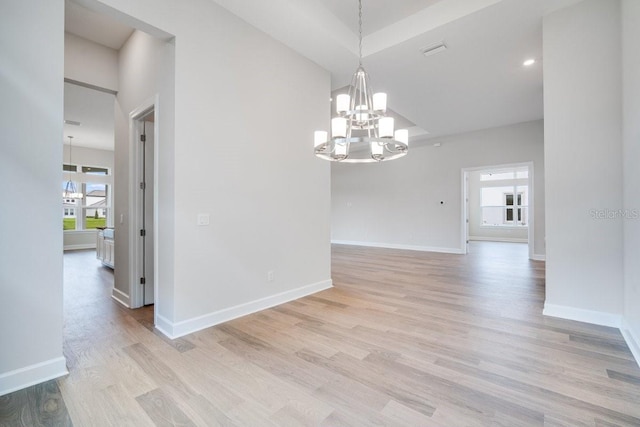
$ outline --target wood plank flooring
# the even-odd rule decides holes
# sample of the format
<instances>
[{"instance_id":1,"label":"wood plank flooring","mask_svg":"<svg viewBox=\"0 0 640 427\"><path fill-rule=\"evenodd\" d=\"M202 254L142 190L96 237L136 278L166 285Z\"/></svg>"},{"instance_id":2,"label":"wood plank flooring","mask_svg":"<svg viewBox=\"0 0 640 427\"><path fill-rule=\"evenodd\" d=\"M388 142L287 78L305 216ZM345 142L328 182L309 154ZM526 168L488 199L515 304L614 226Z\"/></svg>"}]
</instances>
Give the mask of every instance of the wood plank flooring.
<instances>
[{"instance_id":1,"label":"wood plank flooring","mask_svg":"<svg viewBox=\"0 0 640 427\"><path fill-rule=\"evenodd\" d=\"M544 263L527 260L527 245L476 242L467 256L334 245L332 252L334 288L172 341L152 329L152 307L133 311L120 308L109 296L113 278L111 272L95 263L93 252L65 253L65 351L71 375L58 380L0 397L0 426L47 425L106 426L371 426L640 426L640 371L618 330L541 316L544 294ZM44 417L48 400L55 416Z\"/></svg>"}]
</instances>

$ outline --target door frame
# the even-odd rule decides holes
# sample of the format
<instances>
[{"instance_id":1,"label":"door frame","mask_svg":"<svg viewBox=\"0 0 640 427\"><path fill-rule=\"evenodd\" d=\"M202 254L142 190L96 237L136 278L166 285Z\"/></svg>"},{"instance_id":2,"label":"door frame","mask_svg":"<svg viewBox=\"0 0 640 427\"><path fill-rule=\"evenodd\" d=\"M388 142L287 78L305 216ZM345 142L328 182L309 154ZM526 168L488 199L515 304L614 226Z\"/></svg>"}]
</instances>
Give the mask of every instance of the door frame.
<instances>
[{"instance_id":1,"label":"door frame","mask_svg":"<svg viewBox=\"0 0 640 427\"><path fill-rule=\"evenodd\" d=\"M156 306L154 310L154 325L157 324L157 317L159 300L158 249L158 168L159 124L159 96L157 94L142 103L129 114L129 208L130 212L129 231L129 248L130 308L138 308L144 306L143 291L140 281L143 266L142 249L143 240L139 231L142 227L142 197L139 184L142 178L141 162L143 153L139 138L142 131L143 120L150 112L154 111L153 166L153 225L152 230L154 238L153 246L154 294L154 302Z\"/></svg>"},{"instance_id":2,"label":"door frame","mask_svg":"<svg viewBox=\"0 0 640 427\"><path fill-rule=\"evenodd\" d=\"M533 161L525 162L482 166L466 168L462 168L461 173L462 188L461 225L461 251L464 255L468 253L469 224L468 220L469 204L468 198L469 186L468 177L470 172L491 169L526 167L528 168L528 219L529 219L527 240L528 242L528 255L529 259L535 259L535 220L534 175L535 173Z\"/></svg>"},{"instance_id":3,"label":"door frame","mask_svg":"<svg viewBox=\"0 0 640 427\"><path fill-rule=\"evenodd\" d=\"M469 169L462 169L462 213L461 236L461 253L465 255L469 253L469 206Z\"/></svg>"}]
</instances>

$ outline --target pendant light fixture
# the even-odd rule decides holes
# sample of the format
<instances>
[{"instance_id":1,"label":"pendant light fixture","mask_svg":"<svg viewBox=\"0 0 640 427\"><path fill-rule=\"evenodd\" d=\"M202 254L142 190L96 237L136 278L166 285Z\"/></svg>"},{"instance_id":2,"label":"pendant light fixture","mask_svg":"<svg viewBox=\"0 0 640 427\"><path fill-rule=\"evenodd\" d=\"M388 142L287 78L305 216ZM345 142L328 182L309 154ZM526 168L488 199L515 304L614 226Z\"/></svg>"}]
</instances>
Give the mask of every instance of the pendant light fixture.
<instances>
[{"instance_id":1,"label":"pendant light fixture","mask_svg":"<svg viewBox=\"0 0 640 427\"><path fill-rule=\"evenodd\" d=\"M369 82L369 77L362 64L362 0L358 0L359 12L359 65L352 78L348 93L337 95L336 100L336 116L331 119L331 135L330 139L327 131L316 131L314 137L315 155L326 160L352 163L362 163L377 162L395 159L406 155L408 151L408 131L404 129L394 131L394 118L385 115L387 99L386 93L374 93Z\"/></svg>"},{"instance_id":2,"label":"pendant light fixture","mask_svg":"<svg viewBox=\"0 0 640 427\"><path fill-rule=\"evenodd\" d=\"M83 194L77 191L76 183L72 181L70 171L68 174L68 180L66 183L65 188L63 192L63 199L83 199ZM69 136L69 166L72 167L72 142L73 136Z\"/></svg>"}]
</instances>

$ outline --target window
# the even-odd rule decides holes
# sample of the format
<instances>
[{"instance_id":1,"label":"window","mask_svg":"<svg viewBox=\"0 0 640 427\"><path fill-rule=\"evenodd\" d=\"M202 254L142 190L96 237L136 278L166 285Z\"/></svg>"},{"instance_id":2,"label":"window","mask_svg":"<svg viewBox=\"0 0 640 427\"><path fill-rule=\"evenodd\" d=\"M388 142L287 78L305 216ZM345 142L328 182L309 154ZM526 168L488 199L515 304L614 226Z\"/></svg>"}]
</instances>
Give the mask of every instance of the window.
<instances>
[{"instance_id":1,"label":"window","mask_svg":"<svg viewBox=\"0 0 640 427\"><path fill-rule=\"evenodd\" d=\"M504 218L503 223L514 225L514 193L504 193L504 197L505 201L504 205L506 206L504 212ZM522 206L522 202L524 194L525 193L521 192L517 194L517 198L515 206L517 207L517 225L527 225L523 223L523 209L519 206Z\"/></svg>"},{"instance_id":2,"label":"window","mask_svg":"<svg viewBox=\"0 0 640 427\"><path fill-rule=\"evenodd\" d=\"M86 190L85 200L83 210L84 225L84 229L95 229L98 227L105 227L107 219L105 206L107 206L107 190L108 186L106 184L86 183L84 186Z\"/></svg>"},{"instance_id":3,"label":"window","mask_svg":"<svg viewBox=\"0 0 640 427\"><path fill-rule=\"evenodd\" d=\"M499 171L482 173L479 180L484 181L511 180L516 179L528 179L528 170L511 170L509 171Z\"/></svg>"},{"instance_id":4,"label":"window","mask_svg":"<svg viewBox=\"0 0 640 427\"><path fill-rule=\"evenodd\" d=\"M518 169L494 171L480 173L480 186L481 226L488 227L528 227L528 170Z\"/></svg>"},{"instance_id":5,"label":"window","mask_svg":"<svg viewBox=\"0 0 640 427\"><path fill-rule=\"evenodd\" d=\"M64 164L62 190L71 176L69 172L74 173L72 179L78 191L83 194L83 199L73 199L69 198L63 199L63 230L67 231L76 230L91 230L111 224L110 217L111 213L110 202L112 198L110 193L111 185L104 182L104 176L110 175L109 169L104 167L71 165Z\"/></svg>"},{"instance_id":6,"label":"window","mask_svg":"<svg viewBox=\"0 0 640 427\"><path fill-rule=\"evenodd\" d=\"M82 169L82 173L94 175L109 175L109 169L107 168L88 166L83 166Z\"/></svg>"}]
</instances>

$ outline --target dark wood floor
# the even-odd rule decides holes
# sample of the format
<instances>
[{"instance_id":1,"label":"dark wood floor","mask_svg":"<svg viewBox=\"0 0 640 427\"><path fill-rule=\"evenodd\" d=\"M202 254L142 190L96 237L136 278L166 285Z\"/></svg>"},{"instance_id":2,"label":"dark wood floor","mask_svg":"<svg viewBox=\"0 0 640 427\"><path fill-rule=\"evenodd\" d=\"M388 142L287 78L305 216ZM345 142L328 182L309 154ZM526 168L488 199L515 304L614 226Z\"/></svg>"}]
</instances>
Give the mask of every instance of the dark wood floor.
<instances>
[{"instance_id":1,"label":"dark wood floor","mask_svg":"<svg viewBox=\"0 0 640 427\"><path fill-rule=\"evenodd\" d=\"M528 261L526 244L474 243L468 256L342 246L333 247L333 289L170 341L158 334L151 325L152 309L124 310L109 298L113 275L96 263L91 253L77 252L65 254L65 352L71 375L0 398L0 425L58 425L95 426L288 425L517 426L640 426L640 371L618 330L541 316L544 294L544 263ZM50 402L50 411L43 410L42 402Z\"/></svg>"}]
</instances>

